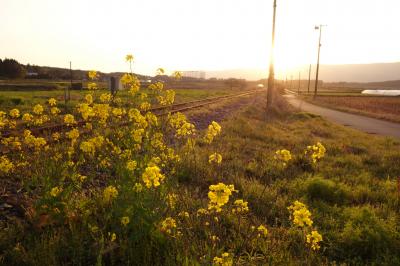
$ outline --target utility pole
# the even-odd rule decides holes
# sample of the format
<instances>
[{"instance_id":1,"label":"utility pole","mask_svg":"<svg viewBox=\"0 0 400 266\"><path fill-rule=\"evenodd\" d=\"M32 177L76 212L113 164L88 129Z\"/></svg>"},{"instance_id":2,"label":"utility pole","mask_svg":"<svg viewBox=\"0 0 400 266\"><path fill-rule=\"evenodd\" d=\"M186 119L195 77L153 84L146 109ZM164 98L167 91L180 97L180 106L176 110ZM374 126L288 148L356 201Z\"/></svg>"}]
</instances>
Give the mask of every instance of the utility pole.
<instances>
[{"instance_id":1,"label":"utility pole","mask_svg":"<svg viewBox=\"0 0 400 266\"><path fill-rule=\"evenodd\" d=\"M300 94L301 84L301 72L299 72L299 76L298 83L299 81L298 86L298 94Z\"/></svg>"},{"instance_id":2,"label":"utility pole","mask_svg":"<svg viewBox=\"0 0 400 266\"><path fill-rule=\"evenodd\" d=\"M308 82L308 95L310 93L310 89L311 77L311 70L312 66L310 63L309 67L309 71Z\"/></svg>"},{"instance_id":3,"label":"utility pole","mask_svg":"<svg viewBox=\"0 0 400 266\"><path fill-rule=\"evenodd\" d=\"M291 91L293 87L293 75L291 75L291 80L290 87Z\"/></svg>"},{"instance_id":4,"label":"utility pole","mask_svg":"<svg viewBox=\"0 0 400 266\"><path fill-rule=\"evenodd\" d=\"M315 27L315 30L319 30L319 36L318 53L317 63L316 76L316 80L314 94L313 98L315 99L317 94L318 84L319 73L320 57L320 50L322 45L321 44L322 28L327 25L320 25Z\"/></svg>"},{"instance_id":5,"label":"utility pole","mask_svg":"<svg viewBox=\"0 0 400 266\"><path fill-rule=\"evenodd\" d=\"M268 80L267 101L267 109L270 109L272 106L274 94L274 56L275 36L275 28L276 8L276 0L274 0L273 7L273 13L272 34L272 40L270 54L269 76Z\"/></svg>"},{"instance_id":6,"label":"utility pole","mask_svg":"<svg viewBox=\"0 0 400 266\"><path fill-rule=\"evenodd\" d=\"M72 90L73 79L72 72L72 63L70 60L70 87L68 91L68 102L70 99L70 90Z\"/></svg>"}]
</instances>

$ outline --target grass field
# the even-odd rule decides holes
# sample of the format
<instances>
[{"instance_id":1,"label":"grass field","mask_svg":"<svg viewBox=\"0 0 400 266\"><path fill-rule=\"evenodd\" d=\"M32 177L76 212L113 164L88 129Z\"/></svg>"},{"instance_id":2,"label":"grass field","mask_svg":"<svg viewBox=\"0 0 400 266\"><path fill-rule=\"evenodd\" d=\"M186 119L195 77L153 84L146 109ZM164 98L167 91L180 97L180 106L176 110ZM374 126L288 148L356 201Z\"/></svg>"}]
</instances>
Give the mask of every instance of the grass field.
<instances>
[{"instance_id":1,"label":"grass field","mask_svg":"<svg viewBox=\"0 0 400 266\"><path fill-rule=\"evenodd\" d=\"M0 221L0 263L7 265L58 265L62 264L135 265L224 265L304 265L357 264L400 265L400 179L400 142L394 139L372 136L330 123L320 117L305 113L295 113L281 100L275 112L265 114L263 97L257 97L255 103L234 112L221 123L223 133L208 144L210 130L196 132L195 143L184 138L171 135L165 131L164 143L175 150L181 159L173 168L173 158L164 160L164 151L154 137L159 138L155 124L149 130L139 151L131 154L125 152L131 144L131 128L116 130L99 130L92 134L104 134L110 141L94 151L93 156L68 143L61 143L45 151L37 151L36 156L40 161L29 158L30 168L2 177L2 182L13 188L0 196L7 198L14 191L20 191L16 196L23 203L16 215L6 215ZM297 200L305 203L313 221L311 226L297 226L288 207ZM159 187L146 187L143 183L146 164L149 160L148 168L158 164L166 176ZM305 149L320 142L325 146L327 152L314 162ZM313 249L305 236L312 230L318 231L322 236L319 249ZM290 150L290 160L275 159L276 150ZM137 167L133 173L127 170L127 155L137 160ZM224 190L215 195L211 186L223 182ZM211 205L214 196L219 197L223 205ZM222 155L221 164L211 158L214 153ZM92 136L83 136L76 140L81 144ZM160 119L160 126L167 129L169 122ZM62 153L65 159L57 159L57 153ZM221 207L220 212L208 206ZM76 154L69 155L72 147ZM144 185L139 190L138 182ZM113 163L104 164L105 159ZM78 181L81 175L87 177Z\"/></svg>"}]
</instances>

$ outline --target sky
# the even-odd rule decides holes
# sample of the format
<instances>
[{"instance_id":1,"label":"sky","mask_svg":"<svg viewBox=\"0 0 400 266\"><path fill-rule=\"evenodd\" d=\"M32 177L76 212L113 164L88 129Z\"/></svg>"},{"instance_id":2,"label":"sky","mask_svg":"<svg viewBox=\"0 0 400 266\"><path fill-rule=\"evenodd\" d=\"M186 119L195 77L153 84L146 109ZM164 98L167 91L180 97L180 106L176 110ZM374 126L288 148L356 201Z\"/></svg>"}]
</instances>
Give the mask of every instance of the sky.
<instances>
[{"instance_id":1,"label":"sky","mask_svg":"<svg viewBox=\"0 0 400 266\"><path fill-rule=\"evenodd\" d=\"M143 74L153 74L157 68L162 67L170 71L181 70L267 69L271 44L272 0L108 0L0 0L0 58L16 58L20 63L64 67L69 67L69 60L75 69L94 69L106 72L127 71L128 67L123 57L127 54L133 54L135 58L134 71ZM392 62L400 61L400 0L277 0L277 6L275 63L278 71L283 72L287 69L316 62L318 42L318 32L313 27L318 24L325 24L322 35L321 64L338 64Z\"/></svg>"}]
</instances>

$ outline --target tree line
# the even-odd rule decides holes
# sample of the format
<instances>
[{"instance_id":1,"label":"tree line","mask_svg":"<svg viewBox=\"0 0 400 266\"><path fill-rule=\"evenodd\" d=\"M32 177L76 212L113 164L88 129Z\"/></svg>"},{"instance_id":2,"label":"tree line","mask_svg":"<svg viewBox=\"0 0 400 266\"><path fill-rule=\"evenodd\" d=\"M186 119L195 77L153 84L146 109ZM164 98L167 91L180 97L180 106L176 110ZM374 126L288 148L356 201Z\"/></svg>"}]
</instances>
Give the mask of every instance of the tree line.
<instances>
[{"instance_id":1,"label":"tree line","mask_svg":"<svg viewBox=\"0 0 400 266\"><path fill-rule=\"evenodd\" d=\"M19 62L14 59L10 59L6 58L3 60L0 59L0 77L12 79L22 78L25 77L26 73L26 68L22 65L18 63Z\"/></svg>"}]
</instances>

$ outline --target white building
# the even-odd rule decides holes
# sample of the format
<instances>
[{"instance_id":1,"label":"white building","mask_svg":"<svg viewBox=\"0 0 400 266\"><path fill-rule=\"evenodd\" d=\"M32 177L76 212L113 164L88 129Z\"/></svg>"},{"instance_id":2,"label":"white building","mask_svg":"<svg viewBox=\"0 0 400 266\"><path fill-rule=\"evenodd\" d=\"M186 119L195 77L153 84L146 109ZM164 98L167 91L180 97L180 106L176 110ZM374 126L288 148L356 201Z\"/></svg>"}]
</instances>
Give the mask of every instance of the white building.
<instances>
[{"instance_id":1,"label":"white building","mask_svg":"<svg viewBox=\"0 0 400 266\"><path fill-rule=\"evenodd\" d=\"M204 71L183 71L181 72L183 77L195 78L200 79L205 79L206 75L206 72Z\"/></svg>"}]
</instances>

